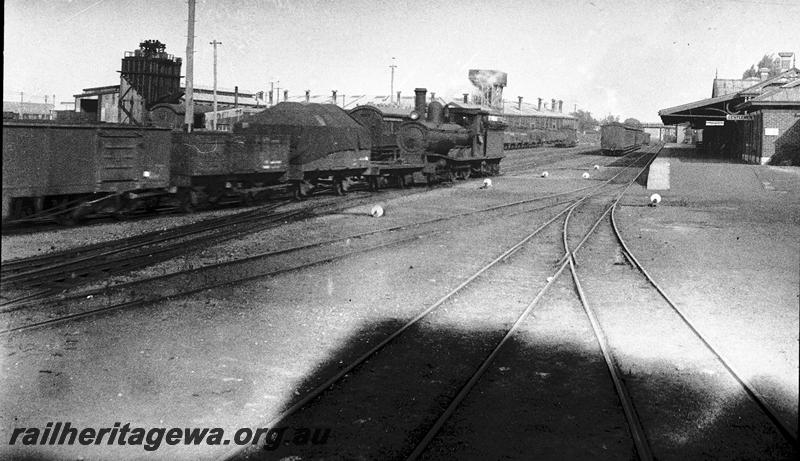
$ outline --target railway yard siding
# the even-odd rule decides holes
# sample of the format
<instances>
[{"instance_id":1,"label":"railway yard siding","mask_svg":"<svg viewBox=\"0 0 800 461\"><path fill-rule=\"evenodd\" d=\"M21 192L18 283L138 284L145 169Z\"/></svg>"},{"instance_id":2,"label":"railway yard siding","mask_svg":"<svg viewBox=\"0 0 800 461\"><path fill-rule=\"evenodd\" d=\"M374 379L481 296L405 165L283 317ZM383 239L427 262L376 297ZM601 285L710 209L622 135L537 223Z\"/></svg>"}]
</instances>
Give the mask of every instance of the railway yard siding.
<instances>
[{"instance_id":1,"label":"railway yard siding","mask_svg":"<svg viewBox=\"0 0 800 461\"><path fill-rule=\"evenodd\" d=\"M401 320L408 319L453 288L476 269L529 231L532 219L525 213L494 212L419 228L416 240L332 262L56 327L3 338L0 386L11 391L1 396L0 432L14 426L36 426L68 415L73 425L94 426L129 420L142 427L257 427L269 421L279 410L383 338ZM800 216L800 169L710 162L696 158L693 151L670 148L660 154L671 163L671 186L657 207L647 207L650 191L635 183L623 199L616 218L634 254L699 326L772 401L789 421L797 421L798 311ZM609 164L611 157L583 155L494 178L492 188L480 190L481 180L457 181L454 186L402 195L387 189L374 197L387 211L382 219L368 217L368 205L258 233L149 269L156 274L196 261L220 259L420 221L586 186L580 173L591 170L593 179L610 175L611 168L592 169L593 164ZM606 425L616 416L612 395L577 406L567 418L560 404L574 404L573 394L585 395L584 388L600 389L606 376L599 367L594 378L566 379L565 371L574 365L597 362L596 342L588 333L565 337L558 319L563 310L550 307L541 313L548 315L547 334L520 338L517 347L532 360L494 365L492 382L535 396L534 386L557 382L563 394L531 411L544 419L525 430L540 431L543 443L536 454L543 459L559 459L565 454L564 438L544 433L557 426L569 432L576 424L596 430L585 437L567 439L572 454L619 458L632 453L626 434ZM461 359L452 351L474 346L502 326L501 312L477 317L459 316L453 305L446 305L438 328L421 327L425 346L457 364ZM129 447L96 446L88 457L84 447L40 447L34 452L42 456L138 459L144 452ZM204 446L164 446L155 454L164 459L214 459L229 449ZM336 248L383 244L394 236L380 235L371 240L367 236L335 243ZM715 437L713 421L683 443L703 444L704 437ZM509 421L504 410L519 409L516 401L486 419L498 425ZM537 362L524 380L514 373L548 352L554 360ZM21 239L37 248L36 235L3 236L3 247ZM566 298L574 295L564 274L555 295ZM505 433L507 443L530 438L531 432ZM83 228L101 238L113 224ZM516 308L528 302L515 297L501 301ZM342 425L372 425L378 422L352 419ZM521 152L504 159L514 164ZM543 167L550 171L549 178L540 177Z\"/></svg>"}]
</instances>

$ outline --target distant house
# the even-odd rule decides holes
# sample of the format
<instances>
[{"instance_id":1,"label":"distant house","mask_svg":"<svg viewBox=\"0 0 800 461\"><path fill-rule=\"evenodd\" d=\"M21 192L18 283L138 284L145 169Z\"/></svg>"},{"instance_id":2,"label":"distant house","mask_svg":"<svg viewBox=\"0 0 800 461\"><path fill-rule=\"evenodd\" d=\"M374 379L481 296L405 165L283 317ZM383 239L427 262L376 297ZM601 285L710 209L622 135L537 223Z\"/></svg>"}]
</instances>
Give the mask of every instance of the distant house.
<instances>
[{"instance_id":1,"label":"distant house","mask_svg":"<svg viewBox=\"0 0 800 461\"><path fill-rule=\"evenodd\" d=\"M26 102L3 101L3 119L35 120L53 120L55 107L54 104Z\"/></svg>"}]
</instances>

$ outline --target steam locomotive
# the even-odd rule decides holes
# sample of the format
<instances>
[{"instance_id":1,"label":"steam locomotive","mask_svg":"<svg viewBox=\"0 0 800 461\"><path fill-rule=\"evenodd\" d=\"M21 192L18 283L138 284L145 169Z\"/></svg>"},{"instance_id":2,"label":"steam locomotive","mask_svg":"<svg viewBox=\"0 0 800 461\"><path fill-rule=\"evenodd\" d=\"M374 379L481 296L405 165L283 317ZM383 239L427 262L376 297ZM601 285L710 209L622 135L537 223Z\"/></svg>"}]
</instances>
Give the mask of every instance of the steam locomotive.
<instances>
[{"instance_id":1,"label":"steam locomotive","mask_svg":"<svg viewBox=\"0 0 800 461\"><path fill-rule=\"evenodd\" d=\"M372 177L374 182L381 184L388 181L396 183L402 186L411 180L414 173L422 174L428 183L468 178L474 174L485 175L495 175L500 173L500 162L503 157L503 132L506 127L501 118L478 105L449 103L444 105L438 101L426 102L427 89L418 87L415 91L415 108L411 112L394 107L360 106L350 110L351 116L368 129L372 136L373 145L371 166L366 175Z\"/></svg>"}]
</instances>

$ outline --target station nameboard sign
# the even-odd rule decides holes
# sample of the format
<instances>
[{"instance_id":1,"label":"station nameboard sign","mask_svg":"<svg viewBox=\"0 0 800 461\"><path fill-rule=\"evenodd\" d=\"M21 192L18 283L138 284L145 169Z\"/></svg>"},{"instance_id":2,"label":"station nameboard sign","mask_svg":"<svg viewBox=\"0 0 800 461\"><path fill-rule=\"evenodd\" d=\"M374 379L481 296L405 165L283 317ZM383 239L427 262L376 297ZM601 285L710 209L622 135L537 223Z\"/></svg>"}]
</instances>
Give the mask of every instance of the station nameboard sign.
<instances>
[{"instance_id":1,"label":"station nameboard sign","mask_svg":"<svg viewBox=\"0 0 800 461\"><path fill-rule=\"evenodd\" d=\"M753 116L751 115L746 114L740 115L727 114L726 116L726 120L739 121L746 121L753 120Z\"/></svg>"},{"instance_id":2,"label":"station nameboard sign","mask_svg":"<svg viewBox=\"0 0 800 461\"><path fill-rule=\"evenodd\" d=\"M705 122L706 127L707 126L724 126L724 121L718 120L709 120Z\"/></svg>"}]
</instances>

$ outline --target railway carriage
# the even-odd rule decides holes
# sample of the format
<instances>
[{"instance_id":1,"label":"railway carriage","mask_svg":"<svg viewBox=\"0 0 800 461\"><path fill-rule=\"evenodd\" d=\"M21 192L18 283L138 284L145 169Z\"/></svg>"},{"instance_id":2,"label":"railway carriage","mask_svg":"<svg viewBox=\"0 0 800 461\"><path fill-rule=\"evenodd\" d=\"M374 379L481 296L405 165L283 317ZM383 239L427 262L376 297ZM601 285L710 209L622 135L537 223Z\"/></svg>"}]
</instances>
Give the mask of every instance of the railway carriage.
<instances>
[{"instance_id":1,"label":"railway carriage","mask_svg":"<svg viewBox=\"0 0 800 461\"><path fill-rule=\"evenodd\" d=\"M566 147L574 147L577 143L577 118L557 112L545 112L525 107L521 105L505 109L503 115L508 127L505 131L504 148L509 149L529 148L543 146Z\"/></svg>"},{"instance_id":2,"label":"railway carriage","mask_svg":"<svg viewBox=\"0 0 800 461\"><path fill-rule=\"evenodd\" d=\"M614 122L605 124L601 126L601 149L605 155L621 155L630 152L643 145L644 138L643 131L638 127L633 125Z\"/></svg>"}]
</instances>

